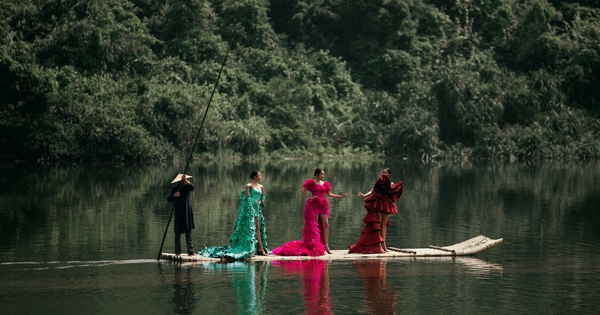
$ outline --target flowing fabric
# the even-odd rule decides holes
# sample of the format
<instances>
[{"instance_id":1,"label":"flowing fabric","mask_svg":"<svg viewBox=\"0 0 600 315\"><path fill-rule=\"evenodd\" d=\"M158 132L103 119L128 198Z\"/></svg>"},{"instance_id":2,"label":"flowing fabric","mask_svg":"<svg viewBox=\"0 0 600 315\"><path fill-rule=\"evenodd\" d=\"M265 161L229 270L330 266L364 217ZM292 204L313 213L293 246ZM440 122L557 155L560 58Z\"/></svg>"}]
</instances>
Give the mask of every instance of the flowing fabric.
<instances>
[{"instance_id":1,"label":"flowing fabric","mask_svg":"<svg viewBox=\"0 0 600 315\"><path fill-rule=\"evenodd\" d=\"M388 176L380 176L373 189L373 193L364 200L364 206L367 210L367 213L363 219L365 226L357 243L351 246L349 252L354 253L371 254L384 252L381 246L383 242L383 238L381 234L381 224L378 213L393 214L398 213L397 207L394 202L401 197L403 190L403 185L401 181L392 185L391 181ZM388 219L387 225L391 225Z\"/></svg>"},{"instance_id":2,"label":"flowing fabric","mask_svg":"<svg viewBox=\"0 0 600 315\"><path fill-rule=\"evenodd\" d=\"M304 210L304 225L302 233L303 239L285 243L280 247L273 249L272 252L274 255L285 256L321 256L325 254L325 246L323 240L323 222L317 219L319 214L324 214L329 218L329 203L325 194L331 191L331 187L330 183L326 181L322 184L318 184L312 179L307 179L302 186L306 189L311 192L312 196L316 196L317 198L308 199L305 203Z\"/></svg>"},{"instance_id":3,"label":"flowing fabric","mask_svg":"<svg viewBox=\"0 0 600 315\"><path fill-rule=\"evenodd\" d=\"M250 188L248 198L245 194L245 188L240 195L240 204L238 208L238 215L233 233L230 238L230 246L218 246L208 247L198 253L204 257L225 257L237 260L252 257L256 252L258 248L258 241L256 235L255 217L259 218L260 235L265 253L268 254L266 230L263 213L262 211L265 203L265 197L260 189ZM261 203L257 203L260 199Z\"/></svg>"}]
</instances>

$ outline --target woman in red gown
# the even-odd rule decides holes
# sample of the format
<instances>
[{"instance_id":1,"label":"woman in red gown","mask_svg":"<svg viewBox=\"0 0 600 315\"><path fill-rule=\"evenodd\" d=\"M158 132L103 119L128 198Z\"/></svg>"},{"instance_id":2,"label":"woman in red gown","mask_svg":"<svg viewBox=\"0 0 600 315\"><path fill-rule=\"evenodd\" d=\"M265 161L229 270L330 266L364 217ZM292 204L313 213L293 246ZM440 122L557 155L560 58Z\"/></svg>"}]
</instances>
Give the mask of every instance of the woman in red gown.
<instances>
[{"instance_id":1,"label":"woman in red gown","mask_svg":"<svg viewBox=\"0 0 600 315\"><path fill-rule=\"evenodd\" d=\"M395 184L390 179L390 170L386 167L372 189L365 194L359 192L357 196L366 197L364 206L367 210L367 213L363 219L366 225L361 234L359 241L350 247L349 253L361 253L365 254L380 253L388 252L386 245L387 226L390 225L389 219L389 215L399 213L394 202L401 197L403 190L403 185L401 181Z\"/></svg>"},{"instance_id":2,"label":"woman in red gown","mask_svg":"<svg viewBox=\"0 0 600 315\"><path fill-rule=\"evenodd\" d=\"M335 198L343 198L349 194L345 193L339 195L331 193L331 186L329 182L323 180L325 175L323 169L317 168L314 173L315 179L307 179L304 183L301 192L307 199L304 208L304 227L302 231L303 239L285 243L281 246L270 251L275 255L282 256L321 256L326 253L331 254L328 244L329 236L329 225L328 221L330 209L329 208L329 202L326 197Z\"/></svg>"}]
</instances>

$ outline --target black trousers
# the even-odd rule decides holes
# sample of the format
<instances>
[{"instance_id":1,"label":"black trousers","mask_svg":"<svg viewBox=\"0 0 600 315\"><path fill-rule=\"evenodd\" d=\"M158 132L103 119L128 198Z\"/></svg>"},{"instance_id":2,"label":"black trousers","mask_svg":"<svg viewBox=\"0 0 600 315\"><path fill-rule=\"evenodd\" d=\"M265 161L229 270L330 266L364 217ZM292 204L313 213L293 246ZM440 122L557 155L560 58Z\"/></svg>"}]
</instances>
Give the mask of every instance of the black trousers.
<instances>
[{"instance_id":1,"label":"black trousers","mask_svg":"<svg viewBox=\"0 0 600 315\"><path fill-rule=\"evenodd\" d=\"M191 231L179 234L175 233L175 254L181 254L181 234L185 234L186 244L188 254L192 255L195 254L193 247L192 240L192 235Z\"/></svg>"}]
</instances>

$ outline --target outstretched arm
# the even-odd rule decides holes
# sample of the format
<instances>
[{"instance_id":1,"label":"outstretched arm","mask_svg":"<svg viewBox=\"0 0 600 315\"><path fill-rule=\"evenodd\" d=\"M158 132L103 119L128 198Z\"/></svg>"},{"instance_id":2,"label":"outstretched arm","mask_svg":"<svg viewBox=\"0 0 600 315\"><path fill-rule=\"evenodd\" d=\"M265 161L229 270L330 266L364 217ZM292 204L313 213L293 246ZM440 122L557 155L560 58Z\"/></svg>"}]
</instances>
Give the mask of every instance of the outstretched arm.
<instances>
[{"instance_id":1,"label":"outstretched arm","mask_svg":"<svg viewBox=\"0 0 600 315\"><path fill-rule=\"evenodd\" d=\"M360 192L358 194L359 197L368 197L373 194L373 189L372 189L369 191L365 194L364 194Z\"/></svg>"},{"instance_id":2,"label":"outstretched arm","mask_svg":"<svg viewBox=\"0 0 600 315\"><path fill-rule=\"evenodd\" d=\"M327 192L327 195L332 198L342 198L348 195L347 193L344 193L340 195L332 194L331 192Z\"/></svg>"}]
</instances>

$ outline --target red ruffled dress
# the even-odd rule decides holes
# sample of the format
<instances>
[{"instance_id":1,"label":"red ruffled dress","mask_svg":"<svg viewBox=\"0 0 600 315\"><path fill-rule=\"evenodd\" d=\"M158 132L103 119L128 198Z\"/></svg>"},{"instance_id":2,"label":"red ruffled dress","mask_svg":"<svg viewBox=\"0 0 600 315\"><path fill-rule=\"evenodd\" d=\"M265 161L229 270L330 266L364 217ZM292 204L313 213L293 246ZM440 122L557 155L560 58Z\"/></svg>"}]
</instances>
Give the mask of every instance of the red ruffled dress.
<instances>
[{"instance_id":1,"label":"red ruffled dress","mask_svg":"<svg viewBox=\"0 0 600 315\"><path fill-rule=\"evenodd\" d=\"M330 183L326 181L322 184L318 184L312 179L307 179L302 186L306 189L311 192L312 196L317 196L317 198L309 199L305 202L304 211L304 225L302 233L303 239L285 243L281 246L270 251L275 255L284 256L320 256L325 254L325 247L323 241L323 222L317 219L318 214L326 214L329 218L329 203L325 195L332 190Z\"/></svg>"},{"instance_id":2,"label":"red ruffled dress","mask_svg":"<svg viewBox=\"0 0 600 315\"><path fill-rule=\"evenodd\" d=\"M380 245L383 241L381 234L381 223L378 214L380 212L387 214L394 214L398 213L397 207L394 202L401 197L403 190L403 185L401 181L392 185L390 178L386 176L380 176L373 189L373 193L364 200L364 206L367 210L367 213L363 219L366 225L361 234L361 236L357 243L351 246L349 252L352 253L361 253L365 254L384 253ZM391 225L388 220L387 225Z\"/></svg>"}]
</instances>

